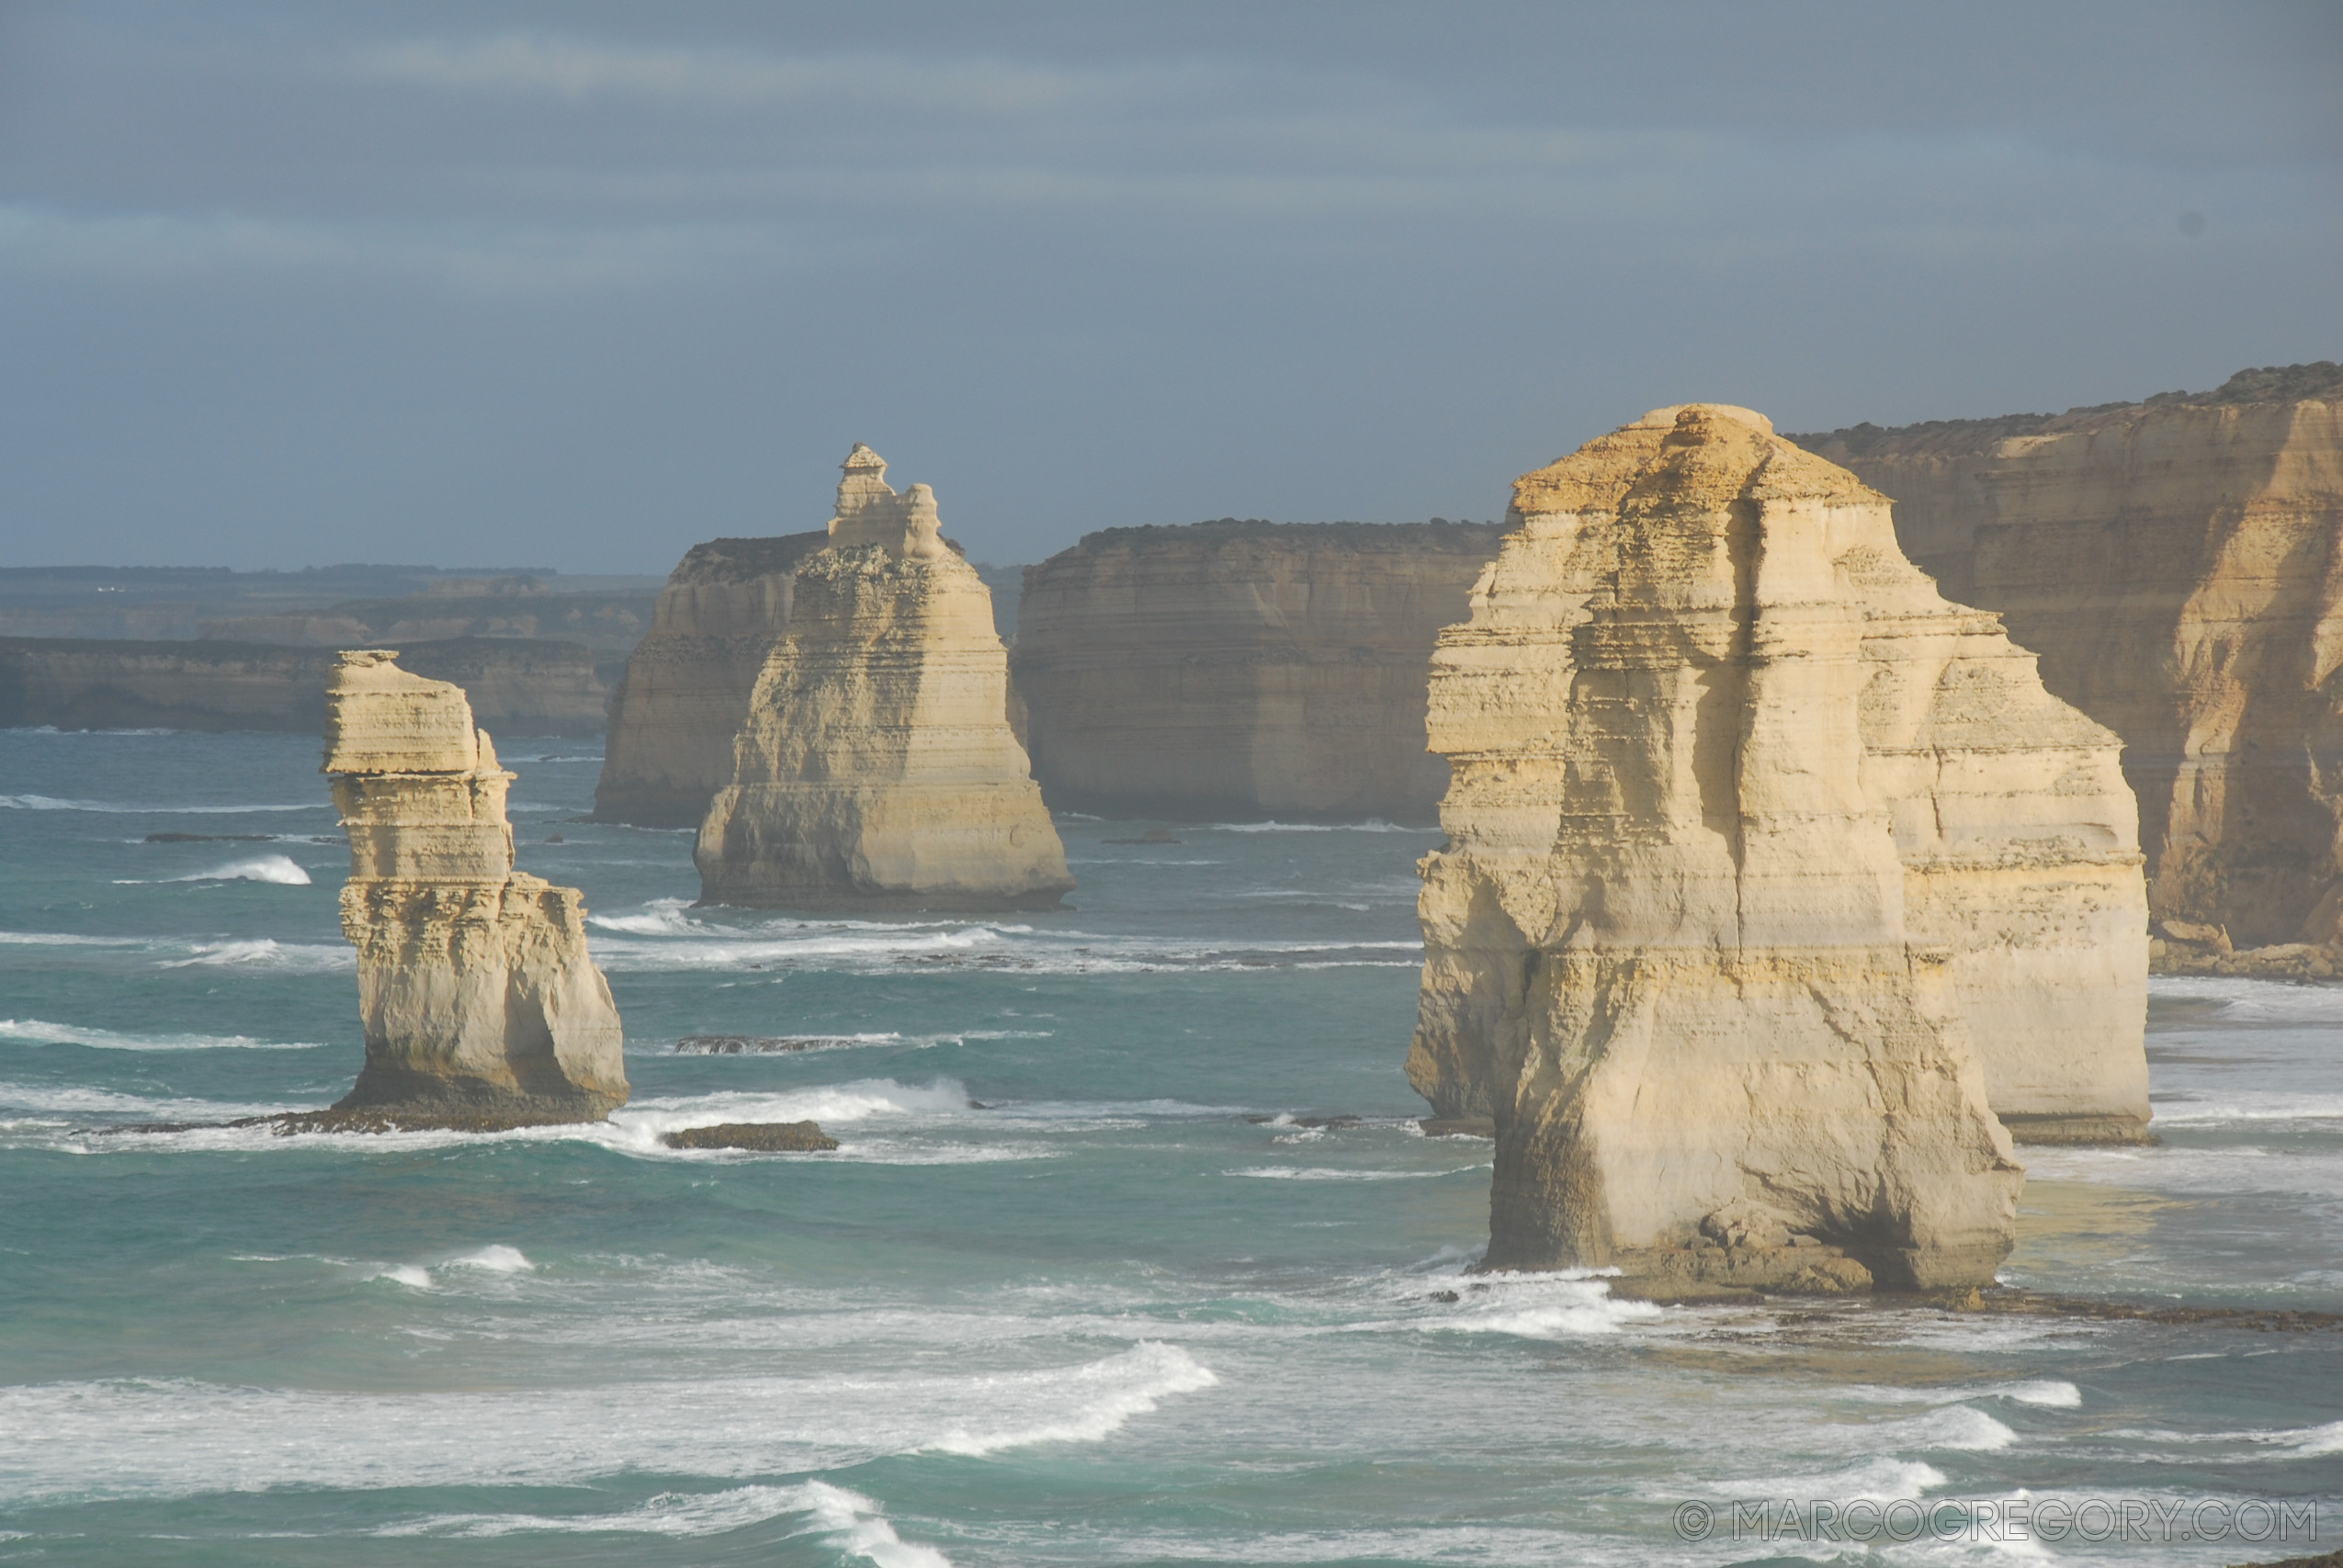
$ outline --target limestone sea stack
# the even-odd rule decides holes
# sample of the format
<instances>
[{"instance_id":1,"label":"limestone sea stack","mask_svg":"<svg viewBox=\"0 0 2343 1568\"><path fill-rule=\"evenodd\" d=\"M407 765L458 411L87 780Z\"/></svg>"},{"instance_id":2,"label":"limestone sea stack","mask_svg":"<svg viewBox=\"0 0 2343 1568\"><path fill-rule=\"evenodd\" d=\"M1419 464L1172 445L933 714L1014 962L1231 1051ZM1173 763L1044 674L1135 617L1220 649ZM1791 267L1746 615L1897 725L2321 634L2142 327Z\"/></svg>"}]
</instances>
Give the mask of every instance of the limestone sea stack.
<instances>
[{"instance_id":1,"label":"limestone sea stack","mask_svg":"<svg viewBox=\"0 0 2343 1568\"><path fill-rule=\"evenodd\" d=\"M858 443L845 460L828 544L796 569L787 632L764 662L736 743L732 779L712 800L695 851L706 902L755 907L986 909L1055 906L1072 886L1060 842L1010 722L1007 656L994 626L990 592L977 572L941 535L934 495L922 483L900 495L885 482L885 461Z\"/></svg>"},{"instance_id":2,"label":"limestone sea stack","mask_svg":"<svg viewBox=\"0 0 2343 1568\"><path fill-rule=\"evenodd\" d=\"M581 894L516 871L504 803L513 774L500 768L488 734L476 728L462 689L402 671L392 650L343 652L328 682L325 771L351 844L352 872L340 897L344 933L357 949L367 1057L356 1087L333 1111L355 1122L478 1129L601 1119L628 1098L619 1017L606 980L588 956Z\"/></svg>"},{"instance_id":3,"label":"limestone sea stack","mask_svg":"<svg viewBox=\"0 0 2343 1568\"><path fill-rule=\"evenodd\" d=\"M1794 438L1892 497L1903 549L1955 600L1999 613L2019 642L2040 654L2043 683L2122 738L2125 773L2137 793L2152 907L2171 967L2245 968L2321 979L2343 970L2343 366L2326 362L2243 371L2211 393L2164 393L2141 402L1885 429L1868 425Z\"/></svg>"},{"instance_id":4,"label":"limestone sea stack","mask_svg":"<svg viewBox=\"0 0 2343 1568\"><path fill-rule=\"evenodd\" d=\"M1448 778L1443 760L1426 751L1423 718L1430 654L1441 628L1463 618L1471 584L1495 553L1502 529L1485 524L1285 524L1228 519L1194 525L1105 529L1027 570L1012 670L1029 713L1028 739L1036 777L1054 807L1119 816L1163 815L1181 818L1432 821Z\"/></svg>"},{"instance_id":5,"label":"limestone sea stack","mask_svg":"<svg viewBox=\"0 0 2343 1568\"><path fill-rule=\"evenodd\" d=\"M1896 549L1886 498L1783 440L1749 410L1698 405L1658 412L1517 482L1504 549L1475 589L1470 620L1443 635L1431 691L1431 741L1454 773L1442 812L1448 842L1422 863L1426 969L1409 1077L1445 1116L1489 1115L1497 1141L1489 1266L1618 1265L1633 1275L1828 1289L1862 1281L1936 1289L1986 1283L2009 1246L2021 1173L1987 1089L2065 1116L2145 1122L2143 892L2113 737L2050 697L1991 616L1946 604Z\"/></svg>"},{"instance_id":6,"label":"limestone sea stack","mask_svg":"<svg viewBox=\"0 0 2343 1568\"><path fill-rule=\"evenodd\" d=\"M716 792L731 781L735 743L766 660L787 630L797 567L830 542L826 532L816 530L775 537L715 539L694 547L677 566L656 601L651 630L632 651L611 701L605 761L596 788L594 818L648 827L698 827Z\"/></svg>"}]
</instances>

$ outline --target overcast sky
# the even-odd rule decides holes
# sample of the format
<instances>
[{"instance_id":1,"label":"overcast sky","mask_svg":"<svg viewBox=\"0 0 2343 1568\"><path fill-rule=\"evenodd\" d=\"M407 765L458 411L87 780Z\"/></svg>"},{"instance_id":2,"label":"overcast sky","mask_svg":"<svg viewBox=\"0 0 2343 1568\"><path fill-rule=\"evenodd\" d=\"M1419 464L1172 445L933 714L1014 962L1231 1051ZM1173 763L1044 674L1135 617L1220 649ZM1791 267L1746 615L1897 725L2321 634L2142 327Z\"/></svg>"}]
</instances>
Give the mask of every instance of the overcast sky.
<instances>
[{"instance_id":1,"label":"overcast sky","mask_svg":"<svg viewBox=\"0 0 2343 1568\"><path fill-rule=\"evenodd\" d=\"M662 572L696 539L819 527L848 445L861 439L936 492L946 529L981 559L1036 560L1094 527L1236 515L1291 520L1498 516L1511 478L1656 405L1705 399L1756 406L1789 430L2046 409L2214 385L2239 367L2343 356L2343 5L2056 6L1063 5L0 4L0 562L295 565L359 560Z\"/></svg>"}]
</instances>

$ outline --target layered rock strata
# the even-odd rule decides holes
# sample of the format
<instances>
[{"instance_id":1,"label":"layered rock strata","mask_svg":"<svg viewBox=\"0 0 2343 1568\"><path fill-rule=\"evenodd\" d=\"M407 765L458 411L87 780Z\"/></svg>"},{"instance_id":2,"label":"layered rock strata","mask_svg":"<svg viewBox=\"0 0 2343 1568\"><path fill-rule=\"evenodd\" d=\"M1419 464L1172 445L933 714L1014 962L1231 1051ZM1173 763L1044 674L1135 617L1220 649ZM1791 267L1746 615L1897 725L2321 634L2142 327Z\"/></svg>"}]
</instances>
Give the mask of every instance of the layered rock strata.
<instances>
[{"instance_id":1,"label":"layered rock strata","mask_svg":"<svg viewBox=\"0 0 2343 1568\"><path fill-rule=\"evenodd\" d=\"M324 766L351 844L352 873L340 897L344 934L357 949L367 1057L356 1087L333 1112L370 1124L490 1127L601 1119L628 1099L620 1021L606 980L588 956L581 895L516 871L504 797L514 775L499 766L487 732L476 729L462 689L402 671L389 650L343 653L329 682Z\"/></svg>"},{"instance_id":2,"label":"layered rock strata","mask_svg":"<svg viewBox=\"0 0 2343 1568\"><path fill-rule=\"evenodd\" d=\"M160 728L199 731L263 730L316 733L326 712L325 691L336 657L329 651L215 641L0 638L0 728L51 726L61 728ZM577 644L482 638L409 646L403 656L415 672L462 684L474 700L476 717L510 734L573 736L600 733L607 698L589 649Z\"/></svg>"},{"instance_id":3,"label":"layered rock strata","mask_svg":"<svg viewBox=\"0 0 2343 1568\"><path fill-rule=\"evenodd\" d=\"M2343 367L2325 363L2244 372L2212 394L2164 394L2142 403L1884 430L1870 425L1795 438L1892 497L1904 551L1953 599L2000 614L2017 642L2038 652L2043 683L2122 738L2124 773L2136 793L2160 957L2170 967L2317 976L2343 969ZM2263 965L2244 950L2269 950Z\"/></svg>"},{"instance_id":4,"label":"layered rock strata","mask_svg":"<svg viewBox=\"0 0 2343 1568\"><path fill-rule=\"evenodd\" d=\"M1991 616L1946 604L1896 549L1886 499L1782 439L1748 410L1699 406L1658 412L1518 482L1504 550L1475 587L1470 620L1442 636L1431 692L1430 741L1454 771L1442 813L1449 841L1422 863L1426 970L1409 1076L1445 1117L1490 1116L1497 1141L1489 1266L1612 1265L1659 1281L1830 1290L1877 1282L1931 1289L1985 1283L2009 1247L2020 1172L1987 1095L2068 1132L2134 1134L2145 1119L2141 869L2111 736L2048 695Z\"/></svg>"},{"instance_id":5,"label":"layered rock strata","mask_svg":"<svg viewBox=\"0 0 2343 1568\"><path fill-rule=\"evenodd\" d=\"M787 629L796 568L829 543L827 532L816 530L768 538L720 538L693 547L672 573L654 607L651 628L633 650L613 697L604 767L596 788L594 818L648 827L697 827L716 793L731 780L735 744L766 660Z\"/></svg>"},{"instance_id":6,"label":"layered rock strata","mask_svg":"<svg viewBox=\"0 0 2343 1568\"><path fill-rule=\"evenodd\" d=\"M979 909L1054 906L1072 886L1061 844L1009 721L1008 665L983 581L941 536L933 492L923 484L900 495L884 482L885 462L859 444L846 460L827 545L797 568L787 632L764 662L736 745L731 782L715 795L695 851L706 902L768 907L839 907Z\"/></svg>"},{"instance_id":7,"label":"layered rock strata","mask_svg":"<svg viewBox=\"0 0 2343 1568\"><path fill-rule=\"evenodd\" d=\"M1431 821L1448 780L1444 760L1426 751L1423 718L1430 653L1441 628L1463 618L1472 582L1495 552L1501 529L1488 525L1278 525L1225 520L1184 526L1108 529L1027 570L1012 669L1026 705L1035 772L1053 806L1117 816Z\"/></svg>"}]
</instances>

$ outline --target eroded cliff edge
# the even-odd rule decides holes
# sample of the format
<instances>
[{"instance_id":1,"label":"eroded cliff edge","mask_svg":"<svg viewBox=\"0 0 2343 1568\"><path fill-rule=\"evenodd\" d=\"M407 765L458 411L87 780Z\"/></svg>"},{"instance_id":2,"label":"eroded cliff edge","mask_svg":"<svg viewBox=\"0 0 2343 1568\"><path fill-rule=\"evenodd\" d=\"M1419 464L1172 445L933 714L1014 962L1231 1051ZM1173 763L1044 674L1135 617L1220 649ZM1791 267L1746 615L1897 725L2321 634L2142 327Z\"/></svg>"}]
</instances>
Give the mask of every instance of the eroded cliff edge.
<instances>
[{"instance_id":1,"label":"eroded cliff edge","mask_svg":"<svg viewBox=\"0 0 2343 1568\"><path fill-rule=\"evenodd\" d=\"M2057 1132L2135 1136L2147 1113L2142 1032L2145 942L2140 863L2111 735L2048 695L1992 616L1946 604L1896 549L1887 499L1782 439L1749 410L1703 405L1658 411L1518 481L1503 552L1475 588L1470 621L1442 636L1432 692L1431 741L1455 771L1442 813L1449 841L1422 862L1426 964L1410 1079L1447 1115L1485 1105L1497 1138L1488 1267L1606 1265L1657 1280L1833 1290L1876 1282L1930 1288L1986 1283L2010 1243L2020 1171L1991 1097L2063 1122Z\"/></svg>"},{"instance_id":2,"label":"eroded cliff edge","mask_svg":"<svg viewBox=\"0 0 2343 1568\"><path fill-rule=\"evenodd\" d=\"M651 629L634 649L611 699L608 737L593 813L596 818L649 827L698 827L713 797L732 777L735 743L766 660L787 631L797 567L830 542L825 529L772 537L715 539L690 548L655 601Z\"/></svg>"},{"instance_id":3,"label":"eroded cliff edge","mask_svg":"<svg viewBox=\"0 0 2343 1568\"><path fill-rule=\"evenodd\" d=\"M1999 613L2017 642L2038 652L2044 685L2122 737L2124 773L2137 794L2160 962L2180 968L2247 966L2323 977L2343 968L2343 367L2324 363L2243 372L2211 394L2166 393L2142 403L1886 429L1866 426L1794 438L1896 499L1896 529L1907 553L1954 599ZM2265 950L2231 960L2230 947Z\"/></svg>"},{"instance_id":4,"label":"eroded cliff edge","mask_svg":"<svg viewBox=\"0 0 2343 1568\"><path fill-rule=\"evenodd\" d=\"M1008 665L984 581L941 536L934 496L924 484L900 495L884 482L885 462L859 443L846 459L827 544L796 569L787 634L765 660L735 746L730 779L711 802L695 850L706 902L764 907L985 909L1054 906L1073 885L1058 835L1009 720Z\"/></svg>"},{"instance_id":5,"label":"eroded cliff edge","mask_svg":"<svg viewBox=\"0 0 2343 1568\"><path fill-rule=\"evenodd\" d=\"M581 894L516 871L504 797L514 775L500 767L487 732L476 728L462 689L402 671L388 649L342 653L327 689L325 771L351 843L352 871L340 897L344 934L357 949L367 1056L354 1089L329 1112L303 1120L331 1125L484 1128L601 1119L628 1098L620 1021L606 980L588 956Z\"/></svg>"},{"instance_id":6,"label":"eroded cliff edge","mask_svg":"<svg viewBox=\"0 0 2343 1568\"><path fill-rule=\"evenodd\" d=\"M1504 530L1494 524L1286 525L1226 520L1183 526L1108 529L1027 570L1012 668L1025 706L1035 773L1054 807L1123 816L1432 820L1447 781L1444 760L1426 752L1423 722L1430 653L1441 628L1464 617L1469 590Z\"/></svg>"}]
</instances>

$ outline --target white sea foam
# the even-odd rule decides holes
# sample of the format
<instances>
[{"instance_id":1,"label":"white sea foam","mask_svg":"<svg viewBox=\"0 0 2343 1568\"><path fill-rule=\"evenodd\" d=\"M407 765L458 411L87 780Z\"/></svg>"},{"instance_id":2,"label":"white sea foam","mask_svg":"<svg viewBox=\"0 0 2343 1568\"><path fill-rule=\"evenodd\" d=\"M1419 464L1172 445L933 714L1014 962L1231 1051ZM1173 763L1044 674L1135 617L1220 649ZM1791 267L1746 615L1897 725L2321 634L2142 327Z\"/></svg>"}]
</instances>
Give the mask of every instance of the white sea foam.
<instances>
[{"instance_id":1,"label":"white sea foam","mask_svg":"<svg viewBox=\"0 0 2343 1568\"><path fill-rule=\"evenodd\" d=\"M2157 1126L2210 1125L2242 1122L2313 1122L2343 1120L2343 1095L2328 1095L2245 1091L2155 1100L2154 1118Z\"/></svg>"},{"instance_id":2,"label":"white sea foam","mask_svg":"<svg viewBox=\"0 0 2343 1568\"><path fill-rule=\"evenodd\" d=\"M40 1020L0 1020L0 1041L35 1045L63 1044L114 1050L160 1052L213 1050L311 1050L323 1048L317 1043L265 1042L240 1035L216 1036L188 1033L140 1034L53 1023Z\"/></svg>"},{"instance_id":3,"label":"white sea foam","mask_svg":"<svg viewBox=\"0 0 2343 1568\"><path fill-rule=\"evenodd\" d=\"M2334 1021L2343 1020L2343 987L2236 977L2150 976L2150 999L2217 1004L2223 1023Z\"/></svg>"},{"instance_id":4,"label":"white sea foam","mask_svg":"<svg viewBox=\"0 0 2343 1568\"><path fill-rule=\"evenodd\" d=\"M1970 1405L1954 1403L1911 1421L1897 1424L1879 1433L1882 1446L1901 1449L1941 1450L1962 1451L1996 1451L2010 1447L2019 1439L2015 1431L1991 1416Z\"/></svg>"},{"instance_id":5,"label":"white sea foam","mask_svg":"<svg viewBox=\"0 0 2343 1568\"><path fill-rule=\"evenodd\" d=\"M619 1513L600 1515L441 1515L382 1527L372 1532L379 1537L492 1538L519 1533L629 1533L686 1538L719 1535L791 1514L807 1516L803 1532L832 1536L832 1544L884 1568L952 1568L948 1558L931 1547L903 1540L882 1516L880 1505L864 1495L818 1480L787 1486L754 1485L706 1494L664 1493Z\"/></svg>"},{"instance_id":6,"label":"white sea foam","mask_svg":"<svg viewBox=\"0 0 2343 1568\"><path fill-rule=\"evenodd\" d=\"M1421 962L1421 941L1265 941L1245 943L1206 942L989 924L885 924L871 922L775 922L724 928L665 901L636 914L590 918L590 926L619 934L594 940L595 960L611 972L668 972L757 967L869 973L939 968L971 968L1058 974L1102 974L1359 966L1412 967Z\"/></svg>"},{"instance_id":7,"label":"white sea foam","mask_svg":"<svg viewBox=\"0 0 2343 1568\"><path fill-rule=\"evenodd\" d=\"M427 1291L434 1288L434 1281L429 1272L421 1266L383 1264L375 1268L368 1277L387 1280L415 1290Z\"/></svg>"},{"instance_id":8,"label":"white sea foam","mask_svg":"<svg viewBox=\"0 0 2343 1568\"><path fill-rule=\"evenodd\" d=\"M225 1386L177 1379L0 1385L0 1503L61 1497L164 1496L286 1487L393 1488L418 1486L573 1485L637 1468L650 1456L688 1456L694 1472L719 1479L816 1472L918 1451L982 1454L1031 1446L1094 1442L1154 1412L1162 1401L1210 1387L1217 1379L1180 1347L1143 1341L1105 1358L1047 1368L908 1368L760 1375L753 1369L701 1379L509 1389L368 1393Z\"/></svg>"},{"instance_id":9,"label":"white sea foam","mask_svg":"<svg viewBox=\"0 0 2343 1568\"><path fill-rule=\"evenodd\" d=\"M935 1450L967 1456L981 1456L1004 1450L1049 1443L1095 1441L1119 1430L1132 1416L1152 1414L1160 1399L1213 1386L1219 1378L1178 1346L1143 1340L1120 1357L1063 1371L1041 1374L1057 1385L1052 1414L1038 1421L1014 1422L987 1429L955 1428L926 1446Z\"/></svg>"},{"instance_id":10,"label":"white sea foam","mask_svg":"<svg viewBox=\"0 0 2343 1568\"><path fill-rule=\"evenodd\" d=\"M299 811L321 811L332 809L325 802L254 805L148 805L99 802L26 794L22 795L0 795L0 808L47 811L66 811L136 815L234 815Z\"/></svg>"},{"instance_id":11,"label":"white sea foam","mask_svg":"<svg viewBox=\"0 0 2343 1568\"><path fill-rule=\"evenodd\" d=\"M1357 1325L1370 1329L1412 1328L1418 1331L1499 1335L1538 1339L1572 1338L1614 1334L1628 1325L1664 1318L1666 1310L1653 1303L1611 1297L1606 1274L1575 1269L1532 1275L1510 1275L1479 1283L1485 1288L1460 1292L1461 1300L1404 1322L1375 1322ZM1392 1283L1403 1285L1410 1298L1421 1299L1421 1278L1415 1276Z\"/></svg>"},{"instance_id":12,"label":"white sea foam","mask_svg":"<svg viewBox=\"0 0 2343 1568\"><path fill-rule=\"evenodd\" d=\"M2007 1383L1932 1388L1873 1386L1847 1391L1847 1396L1873 1403L1952 1404L1971 1400L1995 1398L2032 1406L2066 1409L2078 1408L2083 1401L2077 1385L2062 1380L2030 1380Z\"/></svg>"},{"instance_id":13,"label":"white sea foam","mask_svg":"<svg viewBox=\"0 0 2343 1568\"><path fill-rule=\"evenodd\" d=\"M1757 1497L1832 1498L1843 1504L1860 1499L1881 1503L1919 1497L1930 1490L1946 1485L1948 1477L1934 1466L1921 1461L1892 1457L1877 1457L1845 1469L1819 1473L1766 1477L1728 1482L1715 1489L1718 1495Z\"/></svg>"},{"instance_id":14,"label":"white sea foam","mask_svg":"<svg viewBox=\"0 0 2343 1568\"><path fill-rule=\"evenodd\" d=\"M311 877L306 869L282 853L258 856L232 862L204 872L164 879L114 879L120 886L242 881L288 886L311 886Z\"/></svg>"},{"instance_id":15,"label":"white sea foam","mask_svg":"<svg viewBox=\"0 0 2343 1568\"><path fill-rule=\"evenodd\" d=\"M21 931L0 931L0 944L44 946L87 946L112 947L150 945L150 939L129 937L104 937L65 933Z\"/></svg>"},{"instance_id":16,"label":"white sea foam","mask_svg":"<svg viewBox=\"0 0 2343 1568\"><path fill-rule=\"evenodd\" d=\"M161 962L161 967L175 969L199 966L254 969L271 972L318 973L355 968L355 951L345 946L282 942L264 938L191 944L192 957Z\"/></svg>"},{"instance_id":17,"label":"white sea foam","mask_svg":"<svg viewBox=\"0 0 2343 1568\"><path fill-rule=\"evenodd\" d=\"M442 1267L471 1269L494 1273L515 1273L534 1271L536 1266L518 1249L508 1245L492 1244L467 1254L447 1259Z\"/></svg>"}]
</instances>

